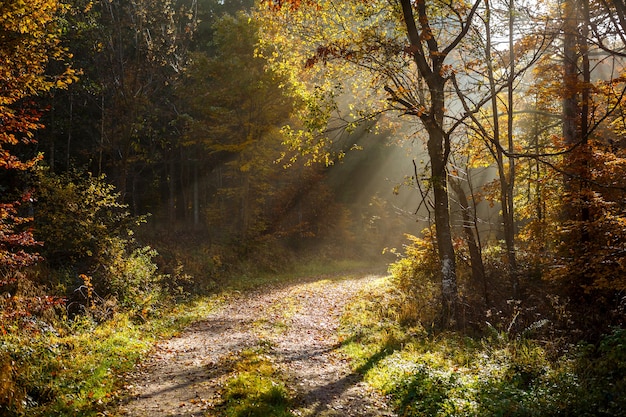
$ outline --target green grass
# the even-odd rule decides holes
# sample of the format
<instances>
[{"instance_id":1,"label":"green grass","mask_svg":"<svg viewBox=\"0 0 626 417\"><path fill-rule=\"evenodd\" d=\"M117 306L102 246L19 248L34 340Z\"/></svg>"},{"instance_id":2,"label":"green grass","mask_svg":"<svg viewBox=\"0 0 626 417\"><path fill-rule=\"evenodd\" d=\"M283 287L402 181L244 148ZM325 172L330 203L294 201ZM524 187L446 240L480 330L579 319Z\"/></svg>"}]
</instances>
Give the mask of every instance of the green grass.
<instances>
[{"instance_id":1,"label":"green grass","mask_svg":"<svg viewBox=\"0 0 626 417\"><path fill-rule=\"evenodd\" d=\"M327 262L314 264L302 264L283 274L255 274L234 277L215 294L176 305L137 320L136 314L118 313L110 320L99 324L85 317L53 324L41 322L31 330L18 329L17 324L3 323L4 334L0 334L0 416L53 416L88 417L114 413L116 403L123 395L123 374L128 371L149 352L156 340L171 337L193 322L205 317L218 305L227 302L236 294L265 286L296 281L302 278L336 276L342 271L366 268L363 264L352 262ZM264 415L289 416L287 405L289 396L274 369L260 357L253 360L251 353L245 353L244 365L250 365L250 370L241 369L241 373L227 385L229 396L228 415ZM262 414L265 406L271 407L276 414ZM280 312L287 319L292 309ZM285 300L283 307L289 307L292 300ZM257 407L260 414L252 414Z\"/></svg>"},{"instance_id":2,"label":"green grass","mask_svg":"<svg viewBox=\"0 0 626 417\"><path fill-rule=\"evenodd\" d=\"M394 319L401 308L401 298L394 300L394 290L388 280L380 280L346 310L342 325L342 352L351 358L354 369L362 373L367 382L389 397L398 414L406 417L423 416L626 416L626 348L626 331L620 329L609 335L597 346L583 345L573 346L554 360L550 358L540 341L522 338L514 338L498 332L483 338L472 338L453 332L435 334L428 332L418 325L401 325Z\"/></svg>"},{"instance_id":3,"label":"green grass","mask_svg":"<svg viewBox=\"0 0 626 417\"><path fill-rule=\"evenodd\" d=\"M206 300L171 309L161 317L139 324L127 314L116 314L112 320L99 324L82 317L47 330L12 332L0 336L0 369L2 373L0 380L0 414L10 416L91 416L100 415L120 397L122 385L121 375L129 371L151 348L156 339L170 337L194 320L206 315L219 300Z\"/></svg>"},{"instance_id":4,"label":"green grass","mask_svg":"<svg viewBox=\"0 0 626 417\"><path fill-rule=\"evenodd\" d=\"M290 411L293 404L293 394L288 390L283 377L273 364L265 353L272 347L262 343L258 347L244 350L234 358L231 358L231 362L235 363L231 378L227 379L221 392L222 402L220 408L224 416L231 417L291 417L295 415Z\"/></svg>"}]
</instances>

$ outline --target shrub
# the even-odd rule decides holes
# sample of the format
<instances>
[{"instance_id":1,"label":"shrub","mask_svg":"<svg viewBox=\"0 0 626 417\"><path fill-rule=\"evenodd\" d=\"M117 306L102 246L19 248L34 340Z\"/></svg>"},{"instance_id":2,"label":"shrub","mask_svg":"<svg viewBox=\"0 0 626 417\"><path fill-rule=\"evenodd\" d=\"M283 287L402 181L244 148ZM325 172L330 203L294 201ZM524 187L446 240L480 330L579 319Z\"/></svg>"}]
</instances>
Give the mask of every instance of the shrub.
<instances>
[{"instance_id":1,"label":"shrub","mask_svg":"<svg viewBox=\"0 0 626 417\"><path fill-rule=\"evenodd\" d=\"M119 195L115 193L113 185L107 183L104 176L95 177L91 174L74 171L57 175L43 168L38 170L36 180L37 198L35 214L35 237L44 243L41 253L45 258L47 263L55 267L82 263L87 267L92 267L102 260L100 256L105 255L112 238L123 237L128 238L129 230L137 224L138 219L131 219L126 205L119 203Z\"/></svg>"},{"instance_id":2,"label":"shrub","mask_svg":"<svg viewBox=\"0 0 626 417\"><path fill-rule=\"evenodd\" d=\"M350 357L353 369L364 374L364 380L387 396L399 415L408 417L427 416L451 417L468 416L523 416L527 417L572 416L625 416L626 410L626 329L616 329L595 344L568 345L568 349L557 353L549 350L549 343L528 337L531 331L518 333L492 328L492 335L471 338L456 332L428 333L390 321L385 309L378 304L387 302L391 284L383 283L365 292L346 308L342 321L343 352ZM387 335L393 332L396 342L391 347Z\"/></svg>"},{"instance_id":3,"label":"shrub","mask_svg":"<svg viewBox=\"0 0 626 417\"><path fill-rule=\"evenodd\" d=\"M429 230L424 230L424 239L409 234L405 235L410 242L404 248L404 254L398 254L399 259L390 265L389 271L392 276L393 283L404 297L400 322L418 322L425 326L434 323L439 310L441 291L440 286L437 281L437 277L440 270L438 257L433 245L433 235Z\"/></svg>"},{"instance_id":4,"label":"shrub","mask_svg":"<svg viewBox=\"0 0 626 417\"><path fill-rule=\"evenodd\" d=\"M162 283L164 276L158 273L157 266L152 260L158 253L153 249L147 246L133 250L129 255L125 250L120 251L108 268L110 292L116 296L121 305L128 309L139 312L145 317L162 299L163 293Z\"/></svg>"},{"instance_id":5,"label":"shrub","mask_svg":"<svg viewBox=\"0 0 626 417\"><path fill-rule=\"evenodd\" d=\"M132 238L133 230L143 219L131 217L126 205L119 203L119 196L112 185L107 183L104 176L95 177L89 173L74 171L58 175L41 168L37 173L37 204L35 216L35 236L44 243L42 251L47 269L41 268L41 284L64 289L70 301L69 307L70 313L87 313L98 321L110 318L119 305L144 317L164 298L163 275L159 274L154 259L157 253L149 247L138 247Z\"/></svg>"}]
</instances>

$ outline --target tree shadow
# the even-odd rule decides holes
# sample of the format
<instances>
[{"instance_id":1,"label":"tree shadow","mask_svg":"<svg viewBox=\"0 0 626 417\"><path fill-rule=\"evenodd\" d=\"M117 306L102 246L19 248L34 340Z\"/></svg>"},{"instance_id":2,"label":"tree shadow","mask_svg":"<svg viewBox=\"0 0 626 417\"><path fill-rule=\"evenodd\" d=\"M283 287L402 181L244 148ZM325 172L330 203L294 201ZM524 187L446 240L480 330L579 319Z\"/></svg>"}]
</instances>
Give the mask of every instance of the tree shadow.
<instances>
[{"instance_id":1,"label":"tree shadow","mask_svg":"<svg viewBox=\"0 0 626 417\"><path fill-rule=\"evenodd\" d=\"M218 380L232 373L236 365L236 353L256 345L259 340L251 339L247 333L243 331L239 334L235 333L238 328L249 325L248 321L243 321L239 318L209 318L192 324L193 331L211 335L230 333L228 340L221 339L210 346L216 348L179 345L177 348L167 349L167 356L160 356L157 351L148 367L138 372L152 375L149 379L142 381L143 386L137 394L129 392L120 399L118 405L127 406L135 401L143 404L144 412L154 409L154 416L162 415L157 404L165 399L176 402L167 415L171 417L188 417L205 416L209 407L207 399L217 395L217 390L205 381ZM208 356L198 356L198 349L208 349L215 359L211 361ZM196 365L189 365L193 360L197 360L202 357L202 362ZM170 367L172 360L181 366ZM178 392L178 395L171 396L171 392ZM188 360L183 359L188 356Z\"/></svg>"},{"instance_id":2,"label":"tree shadow","mask_svg":"<svg viewBox=\"0 0 626 417\"><path fill-rule=\"evenodd\" d=\"M365 374L374 367L381 361L396 351L400 347L395 344L390 343L384 345L382 348L372 355L361 365L342 377L329 383L299 394L296 401L298 405L306 408L313 416L324 415L331 410L333 401L347 393L350 389L363 382ZM341 414L347 411L336 410L337 414L331 415L380 416L380 409L369 412L365 410L371 405L367 400L353 396L350 399L352 409L362 410L357 414ZM338 351L341 347L346 345L355 341L357 337L347 339L323 351L318 351L317 355L322 355ZM302 352L297 356L302 357L310 357L311 353ZM395 414L385 414L390 416Z\"/></svg>"}]
</instances>

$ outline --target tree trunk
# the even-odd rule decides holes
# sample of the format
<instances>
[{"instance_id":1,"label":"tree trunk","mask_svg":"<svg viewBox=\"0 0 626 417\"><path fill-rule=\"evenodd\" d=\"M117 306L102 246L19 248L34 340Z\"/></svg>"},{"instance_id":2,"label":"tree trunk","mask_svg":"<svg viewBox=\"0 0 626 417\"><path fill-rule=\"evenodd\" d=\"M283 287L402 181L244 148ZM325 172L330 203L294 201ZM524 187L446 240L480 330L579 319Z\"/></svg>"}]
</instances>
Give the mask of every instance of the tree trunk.
<instances>
[{"instance_id":1,"label":"tree trunk","mask_svg":"<svg viewBox=\"0 0 626 417\"><path fill-rule=\"evenodd\" d=\"M66 149L66 169L69 171L71 167L71 153L70 153L72 142L73 118L73 96L70 91L69 98L70 101L69 106L69 122L67 138Z\"/></svg>"},{"instance_id":2,"label":"tree trunk","mask_svg":"<svg viewBox=\"0 0 626 417\"><path fill-rule=\"evenodd\" d=\"M513 197L515 174L515 162L513 158L505 158L501 139L503 135L500 126L500 111L498 107L498 96L492 61L491 27L487 23L485 27L486 33L486 49L485 54L487 62L489 83L491 92L491 107L493 123L493 141L496 146L493 153L497 164L498 177L500 184L500 196L502 216L502 224L507 256L508 273L513 282L513 294L516 298L518 294L517 269L515 246L515 230ZM507 103L507 145L509 153L513 153L513 88L515 65L513 30L514 13L512 0L509 6L509 57L510 61L509 74L507 81L508 98ZM491 10L489 4L485 3L487 19L490 19ZM506 171L506 162L508 162L509 167Z\"/></svg>"},{"instance_id":3,"label":"tree trunk","mask_svg":"<svg viewBox=\"0 0 626 417\"><path fill-rule=\"evenodd\" d=\"M470 216L471 208L466 193L459 180L449 178L449 184L457 196L461 207L464 234L467 242L470 256L470 261L472 273L472 280L474 285L478 286L482 285L485 304L488 308L490 304L484 266L482 259L482 252L477 237L474 233L476 229L476 223L473 216Z\"/></svg>"},{"instance_id":4,"label":"tree trunk","mask_svg":"<svg viewBox=\"0 0 626 417\"><path fill-rule=\"evenodd\" d=\"M199 161L197 160L193 162L193 226L194 230L199 230L200 226L200 209L199 186L199 173L198 175L199 167Z\"/></svg>"},{"instance_id":5,"label":"tree trunk","mask_svg":"<svg viewBox=\"0 0 626 417\"><path fill-rule=\"evenodd\" d=\"M176 180L177 179L176 172L176 161L175 156L173 151L171 157L170 155L168 178L167 177L169 191L168 196L168 224L173 228L175 224L176 220L176 197L177 193Z\"/></svg>"},{"instance_id":6,"label":"tree trunk","mask_svg":"<svg viewBox=\"0 0 626 417\"><path fill-rule=\"evenodd\" d=\"M581 30L581 36L578 37L579 41L579 48L582 61L582 71L580 137L581 144L580 148L581 170L581 199L582 203L581 212L582 227L581 236L581 240L586 243L590 238L591 217L589 195L591 191L590 186L591 176L589 164L591 159L591 154L588 143L590 110L591 102L591 74L588 39L589 39L589 28L591 27L589 5L589 0L579 0L580 8L582 13L583 23Z\"/></svg>"},{"instance_id":7,"label":"tree trunk","mask_svg":"<svg viewBox=\"0 0 626 417\"><path fill-rule=\"evenodd\" d=\"M590 69L588 45L589 17L589 3L584 0L565 0L564 38L563 42L564 56L563 66L564 70L563 127L563 135L566 146L573 150L566 155L565 165L568 172L564 175L564 188L566 196L579 203L569 205L569 210L565 211L565 220L580 221L580 241L584 243L589 240L589 224L590 220L589 201L589 185L590 175L589 171L588 130L590 106ZM579 61L582 66L579 70Z\"/></svg>"},{"instance_id":8,"label":"tree trunk","mask_svg":"<svg viewBox=\"0 0 626 417\"><path fill-rule=\"evenodd\" d=\"M506 215L503 220L504 226L505 241L507 249L507 258L510 277L513 283L513 297L519 297L519 282L517 266L515 243L515 236L514 195L515 173L515 158L509 156L508 161L509 167L505 191L506 211ZM507 142L509 155L514 153L513 119L514 111L514 92L515 70L516 59L514 46L514 27L515 15L514 0L510 0L509 7L509 75L507 81Z\"/></svg>"},{"instance_id":9,"label":"tree trunk","mask_svg":"<svg viewBox=\"0 0 626 417\"><path fill-rule=\"evenodd\" d=\"M563 136L565 144L569 149L577 145L578 139L579 110L578 93L578 70L577 66L578 58L578 54L576 49L578 22L576 7L576 0L565 0L564 5L564 11L563 66L563 89L564 93L563 100ZM570 194L574 191L572 181L571 175L565 175L564 181L566 194ZM571 167L575 166L574 156L572 151L568 156L571 160L565 165ZM567 219L574 219L577 215L571 211L565 214Z\"/></svg>"},{"instance_id":10,"label":"tree trunk","mask_svg":"<svg viewBox=\"0 0 626 417\"><path fill-rule=\"evenodd\" d=\"M441 90L430 93L437 98L433 100L433 122L426 124L429 137L427 144L431 167L431 183L434 199L434 212L438 253L441 266L443 309L443 324L447 326L455 324L458 299L456 273L456 262L451 229L446 164L447 166L447 153L444 145L446 139L437 120L443 121L443 87L444 83L442 78Z\"/></svg>"},{"instance_id":11,"label":"tree trunk","mask_svg":"<svg viewBox=\"0 0 626 417\"><path fill-rule=\"evenodd\" d=\"M441 266L442 298L442 325L447 326L458 325L457 318L458 296L456 274L456 263L450 221L449 200L446 168L450 149L448 133L444 131L445 99L445 85L448 79L444 75L443 65L447 55L467 32L459 33L457 38L444 50L440 49L431 29L425 1L419 1L415 3L421 34L417 27L411 0L400 0L407 36L411 46L410 50L417 69L427 84L430 101L422 105L429 107L423 112L416 112L413 108L406 108L409 113L419 117L428 134L427 145L431 168L431 183L434 199L434 212L438 253ZM425 42L428 49L424 49L423 41Z\"/></svg>"}]
</instances>

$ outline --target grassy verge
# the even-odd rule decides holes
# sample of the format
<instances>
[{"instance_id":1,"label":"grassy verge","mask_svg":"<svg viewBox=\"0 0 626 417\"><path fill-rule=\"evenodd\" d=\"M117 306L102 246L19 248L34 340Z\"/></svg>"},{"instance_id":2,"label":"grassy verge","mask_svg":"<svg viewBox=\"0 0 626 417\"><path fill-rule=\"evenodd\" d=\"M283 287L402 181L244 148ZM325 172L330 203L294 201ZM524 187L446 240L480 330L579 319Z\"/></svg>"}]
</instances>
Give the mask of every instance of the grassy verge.
<instances>
[{"instance_id":1,"label":"grassy verge","mask_svg":"<svg viewBox=\"0 0 626 417\"><path fill-rule=\"evenodd\" d=\"M365 380L390 398L399 415L408 417L415 416L615 416L626 415L626 348L626 331L616 330L597 345L578 345L556 358L550 358L540 341L527 338L509 338L506 333L494 331L484 338L469 338L457 333L429 334L419 326L399 325L396 319L404 307L388 281L380 280L346 311L342 325L343 351L352 359L353 367L363 373Z\"/></svg>"},{"instance_id":2,"label":"grassy verge","mask_svg":"<svg viewBox=\"0 0 626 417\"><path fill-rule=\"evenodd\" d=\"M87 318L79 318L71 322L18 332L11 332L0 336L0 414L10 416L91 416L100 415L119 397L122 386L121 374L131 370L138 360L148 352L156 339L169 337L191 322L207 314L219 300L206 300L171 309L162 317L155 317L140 324L125 313L116 314L111 320L98 324Z\"/></svg>"},{"instance_id":3,"label":"grassy verge","mask_svg":"<svg viewBox=\"0 0 626 417\"><path fill-rule=\"evenodd\" d=\"M33 319L26 330L3 323L4 334L0 334L0 416L68 416L81 417L109 415L120 397L124 374L148 353L156 340L171 337L191 323L207 316L216 306L229 301L230 294L276 284L289 282L305 277L337 274L341 271L363 268L362 264L349 262L302 265L284 274L251 274L234 278L228 281L226 286L212 295L153 312L151 316L138 318L136 314L118 313L100 324L85 317L53 324ZM280 377L263 356L262 350L243 352L238 377L227 383L225 394L227 415L264 415L289 416L288 412L281 414L277 411L290 399L280 384ZM252 409L265 410L263 403L272 408L272 414L250 414ZM244 398L249 398L252 403L245 403Z\"/></svg>"}]
</instances>

